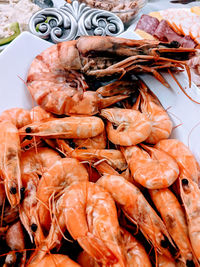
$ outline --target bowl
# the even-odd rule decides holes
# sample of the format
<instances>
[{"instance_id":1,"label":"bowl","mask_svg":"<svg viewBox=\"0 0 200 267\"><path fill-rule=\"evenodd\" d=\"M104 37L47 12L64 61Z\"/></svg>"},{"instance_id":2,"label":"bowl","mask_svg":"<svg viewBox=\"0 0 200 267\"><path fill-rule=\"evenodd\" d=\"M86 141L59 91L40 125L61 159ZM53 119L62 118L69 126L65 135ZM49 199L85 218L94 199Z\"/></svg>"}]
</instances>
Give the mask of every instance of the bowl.
<instances>
[{"instance_id":1,"label":"bowl","mask_svg":"<svg viewBox=\"0 0 200 267\"><path fill-rule=\"evenodd\" d=\"M84 3L93 8L101 9L104 10L109 11L115 14L120 17L120 18L123 22L124 23L128 23L136 17L136 16L139 12L144 6L148 1L149 0L79 0L79 2Z\"/></svg>"}]
</instances>

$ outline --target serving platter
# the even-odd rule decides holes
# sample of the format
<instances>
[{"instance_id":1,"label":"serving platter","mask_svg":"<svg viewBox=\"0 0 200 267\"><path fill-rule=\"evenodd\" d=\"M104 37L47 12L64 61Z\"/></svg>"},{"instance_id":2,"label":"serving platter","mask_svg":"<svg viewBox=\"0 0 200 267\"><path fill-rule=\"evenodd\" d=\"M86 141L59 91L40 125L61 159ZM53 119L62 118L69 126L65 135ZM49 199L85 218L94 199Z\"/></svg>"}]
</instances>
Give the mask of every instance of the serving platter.
<instances>
[{"instance_id":1,"label":"serving platter","mask_svg":"<svg viewBox=\"0 0 200 267\"><path fill-rule=\"evenodd\" d=\"M25 84L27 73L30 65L35 56L53 44L37 37L28 32L24 32L11 43L0 55L0 79L1 83L0 88L0 113L7 109L15 107L22 107L26 109L30 109L35 105ZM161 102L163 106L168 112L173 122L174 127L171 138L177 138L188 146L194 154L198 162L200 163L200 144L199 140L200 132L200 105L191 101L180 89L179 87L170 75L166 73L162 74L171 87L167 88L150 75L145 74L140 76L141 78L157 96ZM192 82L192 85L190 89L188 79L185 73L180 73L175 75L177 79L187 93L189 95L198 102L200 102L200 91ZM120 35L121 37L133 39L140 39L133 31L127 31Z\"/></svg>"}]
</instances>

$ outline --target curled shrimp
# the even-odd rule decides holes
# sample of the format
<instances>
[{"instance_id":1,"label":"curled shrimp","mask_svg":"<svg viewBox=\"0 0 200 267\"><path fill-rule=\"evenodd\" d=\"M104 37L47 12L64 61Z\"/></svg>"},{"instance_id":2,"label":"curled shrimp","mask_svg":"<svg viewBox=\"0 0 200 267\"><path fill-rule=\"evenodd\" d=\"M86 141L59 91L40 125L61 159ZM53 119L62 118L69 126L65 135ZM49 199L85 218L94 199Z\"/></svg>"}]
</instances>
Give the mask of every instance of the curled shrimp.
<instances>
[{"instance_id":1,"label":"curled shrimp","mask_svg":"<svg viewBox=\"0 0 200 267\"><path fill-rule=\"evenodd\" d=\"M195 255L199 265L200 263L200 250L198 246L199 246L200 242L200 190L197 184L192 180L188 178L184 177L185 178L180 178L180 189L181 199L182 199L186 214L187 218L189 235L192 247Z\"/></svg>"},{"instance_id":2,"label":"curled shrimp","mask_svg":"<svg viewBox=\"0 0 200 267\"><path fill-rule=\"evenodd\" d=\"M182 143L181 141L174 139L165 139L167 140L162 140L155 145L156 148L161 150L167 153L176 160L180 170L180 175L184 177L187 177L191 179L195 182L198 183L199 177L198 179L199 174L198 165L194 156L187 146Z\"/></svg>"},{"instance_id":3,"label":"curled shrimp","mask_svg":"<svg viewBox=\"0 0 200 267\"><path fill-rule=\"evenodd\" d=\"M173 243L164 224L160 218L149 204L143 195L137 187L131 183L125 180L122 176L112 175L103 175L96 183L101 186L109 192L117 203L118 203L124 212L128 219L137 224L141 231L149 242L151 242L154 247L159 253L164 254L168 257L172 258L170 254L166 247L166 236L173 246Z\"/></svg>"},{"instance_id":4,"label":"curled shrimp","mask_svg":"<svg viewBox=\"0 0 200 267\"><path fill-rule=\"evenodd\" d=\"M86 91L88 86L85 80L85 76L99 78L107 76L115 76L119 77L123 75L127 72L137 73L146 72L151 72L160 81L164 84L168 85L163 78L158 72L159 69L166 68L174 68L187 66L184 61L185 57L193 55L196 49L172 48L167 48L168 44L164 44L157 41L141 40L130 40L121 38L117 38L105 36L90 36L85 37L81 37L77 40L63 42L52 46L36 56L31 65L28 73L27 82L31 94L38 104L46 110L56 114L88 114L92 115L99 112L99 110L128 97L124 95L116 95L104 98L97 91Z\"/></svg>"},{"instance_id":5,"label":"curled shrimp","mask_svg":"<svg viewBox=\"0 0 200 267\"><path fill-rule=\"evenodd\" d=\"M103 264L110 264L119 263L120 266L126 266L126 264L123 247L119 224L118 222L115 204L109 193L97 185L89 182L82 182L70 186L67 191L64 198L64 215L67 228L72 237L79 242L85 251L99 262Z\"/></svg>"},{"instance_id":6,"label":"curled shrimp","mask_svg":"<svg viewBox=\"0 0 200 267\"><path fill-rule=\"evenodd\" d=\"M42 259L39 261L33 261L25 266L30 267L45 267L47 266L56 267L60 266L58 267L81 267L80 265L69 258L68 256L60 254L46 254L43 259Z\"/></svg>"},{"instance_id":7,"label":"curled shrimp","mask_svg":"<svg viewBox=\"0 0 200 267\"><path fill-rule=\"evenodd\" d=\"M192 260L192 249L190 243L185 215L183 210L177 199L173 193L168 189L166 188L167 189L153 190L149 190L150 194L151 197L165 224L167 229L174 241L178 248L180 252L181 259L184 263L188 262Z\"/></svg>"},{"instance_id":8,"label":"curled shrimp","mask_svg":"<svg viewBox=\"0 0 200 267\"><path fill-rule=\"evenodd\" d=\"M25 128L21 128L19 132L19 133L22 137L27 135L31 135L43 137L54 138L87 138L96 136L100 134L104 131L104 124L103 122L100 118L92 116L94 117L70 117L55 119L50 119L45 121L39 122L34 123L26 126Z\"/></svg>"},{"instance_id":9,"label":"curled shrimp","mask_svg":"<svg viewBox=\"0 0 200 267\"><path fill-rule=\"evenodd\" d=\"M162 106L158 99L147 87L143 82L141 82L140 91L140 108L141 112L147 116L150 120L152 125L152 129L150 134L145 141L148 143L155 144L159 141L163 139L167 139L170 135L172 130L172 122L169 117L167 113Z\"/></svg>"},{"instance_id":10,"label":"curled shrimp","mask_svg":"<svg viewBox=\"0 0 200 267\"><path fill-rule=\"evenodd\" d=\"M56 161L62 159L57 152L51 149L42 147L36 149L38 150L32 149L22 153L21 158L21 162L20 160L22 182L25 189L23 199L19 207L19 215L22 223L29 235L32 242L33 242L32 234L33 236L33 233L35 237L35 241L43 239L42 230L38 221L38 214L36 209L37 201L36 194L37 188L39 181L39 179Z\"/></svg>"},{"instance_id":11,"label":"curled shrimp","mask_svg":"<svg viewBox=\"0 0 200 267\"><path fill-rule=\"evenodd\" d=\"M173 184L178 177L179 173L179 169L177 164L175 160L166 153L158 149L143 144L141 148L137 146L133 146L128 148L123 148L124 154L127 161L130 169L135 181L149 189L159 189L168 187Z\"/></svg>"},{"instance_id":12,"label":"curled shrimp","mask_svg":"<svg viewBox=\"0 0 200 267\"><path fill-rule=\"evenodd\" d=\"M5 191L6 191L6 195L11 205L12 206L16 206L20 201L21 195L20 191L22 187L20 168L20 157L21 151L19 135L16 126L9 121L2 121L0 124L1 131L0 132L0 171L4 181Z\"/></svg>"},{"instance_id":13,"label":"curled shrimp","mask_svg":"<svg viewBox=\"0 0 200 267\"><path fill-rule=\"evenodd\" d=\"M88 175L87 171L83 165L77 160L72 158L65 158L56 161L53 165L48 171L44 173L39 182L37 188L37 198L39 201L37 205L37 210L39 218L40 223L43 229L49 230L51 222L49 208L50 210L50 201L52 197L56 197L56 194L60 192L66 187L74 183L82 181L88 181Z\"/></svg>"},{"instance_id":14,"label":"curled shrimp","mask_svg":"<svg viewBox=\"0 0 200 267\"><path fill-rule=\"evenodd\" d=\"M112 143L123 146L128 146L135 145L139 143L144 141L149 135L151 131L151 124L149 120L145 115L138 111L129 109L109 108L110 109L105 109L101 110L101 115L108 120L106 128L107 132L108 138Z\"/></svg>"}]
</instances>

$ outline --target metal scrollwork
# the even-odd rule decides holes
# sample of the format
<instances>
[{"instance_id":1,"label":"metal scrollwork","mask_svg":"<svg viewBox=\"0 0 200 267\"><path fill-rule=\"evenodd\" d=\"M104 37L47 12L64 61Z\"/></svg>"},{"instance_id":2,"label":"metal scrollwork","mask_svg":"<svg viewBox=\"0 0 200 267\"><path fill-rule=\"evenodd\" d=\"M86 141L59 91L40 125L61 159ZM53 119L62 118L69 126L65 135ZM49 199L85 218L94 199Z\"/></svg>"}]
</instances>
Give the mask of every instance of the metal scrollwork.
<instances>
[{"instance_id":1,"label":"metal scrollwork","mask_svg":"<svg viewBox=\"0 0 200 267\"><path fill-rule=\"evenodd\" d=\"M77 1L73 1L71 4L67 3L63 6L59 8L46 8L35 13L31 18L29 22L29 28L32 33L37 36L44 39L57 43L64 41L72 40L85 35L96 35L103 36L105 35L116 36L124 31L124 27L123 23L119 17L114 14L110 12L98 9L91 8L82 3L81 4Z\"/></svg>"}]
</instances>

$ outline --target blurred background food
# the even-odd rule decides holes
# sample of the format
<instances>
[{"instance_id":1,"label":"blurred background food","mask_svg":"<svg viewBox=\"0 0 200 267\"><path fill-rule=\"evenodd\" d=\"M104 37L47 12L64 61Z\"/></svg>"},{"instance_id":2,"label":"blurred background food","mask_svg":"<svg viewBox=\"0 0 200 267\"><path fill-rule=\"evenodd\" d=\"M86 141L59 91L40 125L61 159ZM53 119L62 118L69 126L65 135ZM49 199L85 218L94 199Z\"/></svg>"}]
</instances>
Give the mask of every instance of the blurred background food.
<instances>
[{"instance_id":1,"label":"blurred background food","mask_svg":"<svg viewBox=\"0 0 200 267\"><path fill-rule=\"evenodd\" d=\"M114 13L119 16L121 20L125 23L127 23L134 19L139 12L142 8L147 2L147 0L80 0L79 2L85 3L89 6L95 8L101 9L113 12Z\"/></svg>"}]
</instances>

